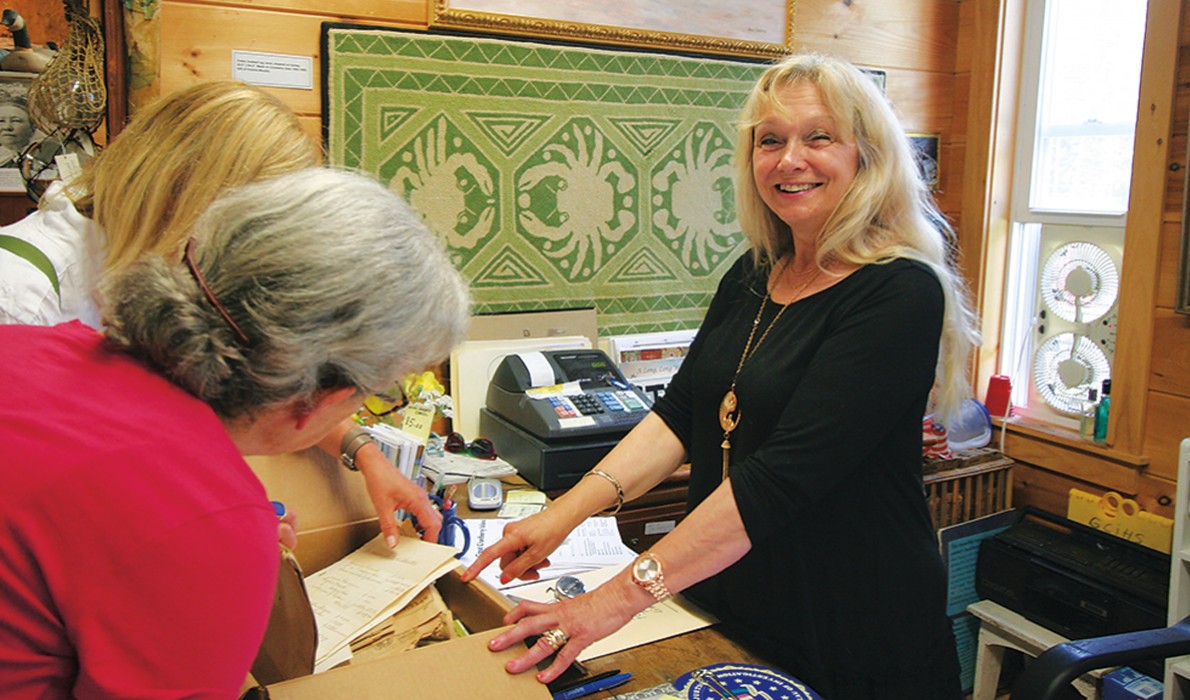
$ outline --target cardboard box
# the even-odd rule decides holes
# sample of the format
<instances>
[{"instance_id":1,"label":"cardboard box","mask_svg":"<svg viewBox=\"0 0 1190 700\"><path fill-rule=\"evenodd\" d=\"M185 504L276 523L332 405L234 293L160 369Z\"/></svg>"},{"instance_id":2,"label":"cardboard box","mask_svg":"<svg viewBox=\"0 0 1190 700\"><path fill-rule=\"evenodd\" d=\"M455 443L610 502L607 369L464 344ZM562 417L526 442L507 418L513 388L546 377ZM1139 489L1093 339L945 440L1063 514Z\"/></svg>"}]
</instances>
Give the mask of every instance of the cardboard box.
<instances>
[{"instance_id":1,"label":"cardboard box","mask_svg":"<svg viewBox=\"0 0 1190 700\"><path fill-rule=\"evenodd\" d=\"M1140 673L1129 667L1122 667L1103 676L1102 682L1103 700L1160 700L1163 696L1163 684L1147 675Z\"/></svg>"},{"instance_id":2,"label":"cardboard box","mask_svg":"<svg viewBox=\"0 0 1190 700\"><path fill-rule=\"evenodd\" d=\"M488 651L485 642L497 633L509 604L505 598L479 581L464 585L459 577L461 569L441 578L436 585L455 617L474 633L470 636L429 645L411 651L357 663L323 673L249 687L243 697L247 700L298 700L334 697L399 697L414 700L474 696L477 688L483 688L483 697L498 700L550 699L550 692L529 673L509 675L502 666L520 652L517 646L500 654ZM297 515L299 543L295 554L305 576L326 567L375 537L379 530L362 475L346 470L317 449L300 453L248 460L273 500L280 500ZM280 648L283 652L306 645L299 622L298 634L270 627L266 647Z\"/></svg>"}]
</instances>

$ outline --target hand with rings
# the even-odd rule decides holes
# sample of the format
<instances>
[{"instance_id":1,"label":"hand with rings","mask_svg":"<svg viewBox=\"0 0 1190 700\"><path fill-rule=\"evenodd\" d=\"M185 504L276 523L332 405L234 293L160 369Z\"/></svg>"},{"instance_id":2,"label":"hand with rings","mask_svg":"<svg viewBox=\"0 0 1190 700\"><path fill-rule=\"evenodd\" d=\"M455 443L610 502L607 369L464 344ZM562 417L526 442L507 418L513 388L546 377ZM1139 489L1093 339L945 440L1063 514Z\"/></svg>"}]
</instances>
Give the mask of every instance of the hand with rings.
<instances>
[{"instance_id":1,"label":"hand with rings","mask_svg":"<svg viewBox=\"0 0 1190 700\"><path fill-rule=\"evenodd\" d=\"M515 674L534 669L538 663L553 656L548 666L535 674L540 683L550 683L570 666L586 648L620 628L650 602L637 595L640 591L625 574L583 594L549 603L522 600L503 619L504 624L513 626L490 639L488 647L498 652L537 636L537 641L505 664L506 671ZM638 609L633 600L642 603Z\"/></svg>"}]
</instances>

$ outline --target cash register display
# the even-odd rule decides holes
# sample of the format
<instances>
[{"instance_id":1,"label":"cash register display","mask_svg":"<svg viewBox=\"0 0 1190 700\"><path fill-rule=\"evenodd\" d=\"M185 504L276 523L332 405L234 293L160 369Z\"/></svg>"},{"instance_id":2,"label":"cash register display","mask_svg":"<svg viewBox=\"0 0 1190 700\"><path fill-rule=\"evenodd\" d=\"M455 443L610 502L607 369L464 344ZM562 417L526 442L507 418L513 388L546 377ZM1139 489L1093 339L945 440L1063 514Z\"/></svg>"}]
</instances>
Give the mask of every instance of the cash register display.
<instances>
[{"instance_id":1,"label":"cash register display","mask_svg":"<svg viewBox=\"0 0 1190 700\"><path fill-rule=\"evenodd\" d=\"M548 438L626 431L638 422L650 408L647 397L627 381L606 354L596 350L512 354L504 359L494 375L488 393L487 408L537 436Z\"/></svg>"}]
</instances>

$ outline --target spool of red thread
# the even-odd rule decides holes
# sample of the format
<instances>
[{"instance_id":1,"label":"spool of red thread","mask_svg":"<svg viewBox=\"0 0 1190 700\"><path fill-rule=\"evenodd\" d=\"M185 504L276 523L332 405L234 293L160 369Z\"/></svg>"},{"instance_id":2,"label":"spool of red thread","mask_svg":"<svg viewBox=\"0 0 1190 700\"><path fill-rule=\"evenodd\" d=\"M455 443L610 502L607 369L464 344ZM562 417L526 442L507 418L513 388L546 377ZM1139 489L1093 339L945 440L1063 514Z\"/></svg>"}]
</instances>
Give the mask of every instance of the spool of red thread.
<instances>
[{"instance_id":1,"label":"spool of red thread","mask_svg":"<svg viewBox=\"0 0 1190 700\"><path fill-rule=\"evenodd\" d=\"M992 416L1002 418L1010 414L1011 406L1011 379L1006 375L994 375L989 378L988 388L984 404Z\"/></svg>"}]
</instances>

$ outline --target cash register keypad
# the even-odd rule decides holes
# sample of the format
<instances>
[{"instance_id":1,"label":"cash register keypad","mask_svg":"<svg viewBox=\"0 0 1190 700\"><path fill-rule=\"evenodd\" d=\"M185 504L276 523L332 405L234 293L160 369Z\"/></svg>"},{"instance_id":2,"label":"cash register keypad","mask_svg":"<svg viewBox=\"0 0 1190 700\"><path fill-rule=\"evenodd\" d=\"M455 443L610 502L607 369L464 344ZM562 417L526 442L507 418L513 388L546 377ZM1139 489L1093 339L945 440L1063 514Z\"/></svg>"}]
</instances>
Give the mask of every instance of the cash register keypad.
<instances>
[{"instance_id":1,"label":"cash register keypad","mask_svg":"<svg viewBox=\"0 0 1190 700\"><path fill-rule=\"evenodd\" d=\"M598 392L575 394L549 398L549 402L559 417L568 418L610 413L615 414L625 414L645 409L645 405L629 391L602 391Z\"/></svg>"}]
</instances>

